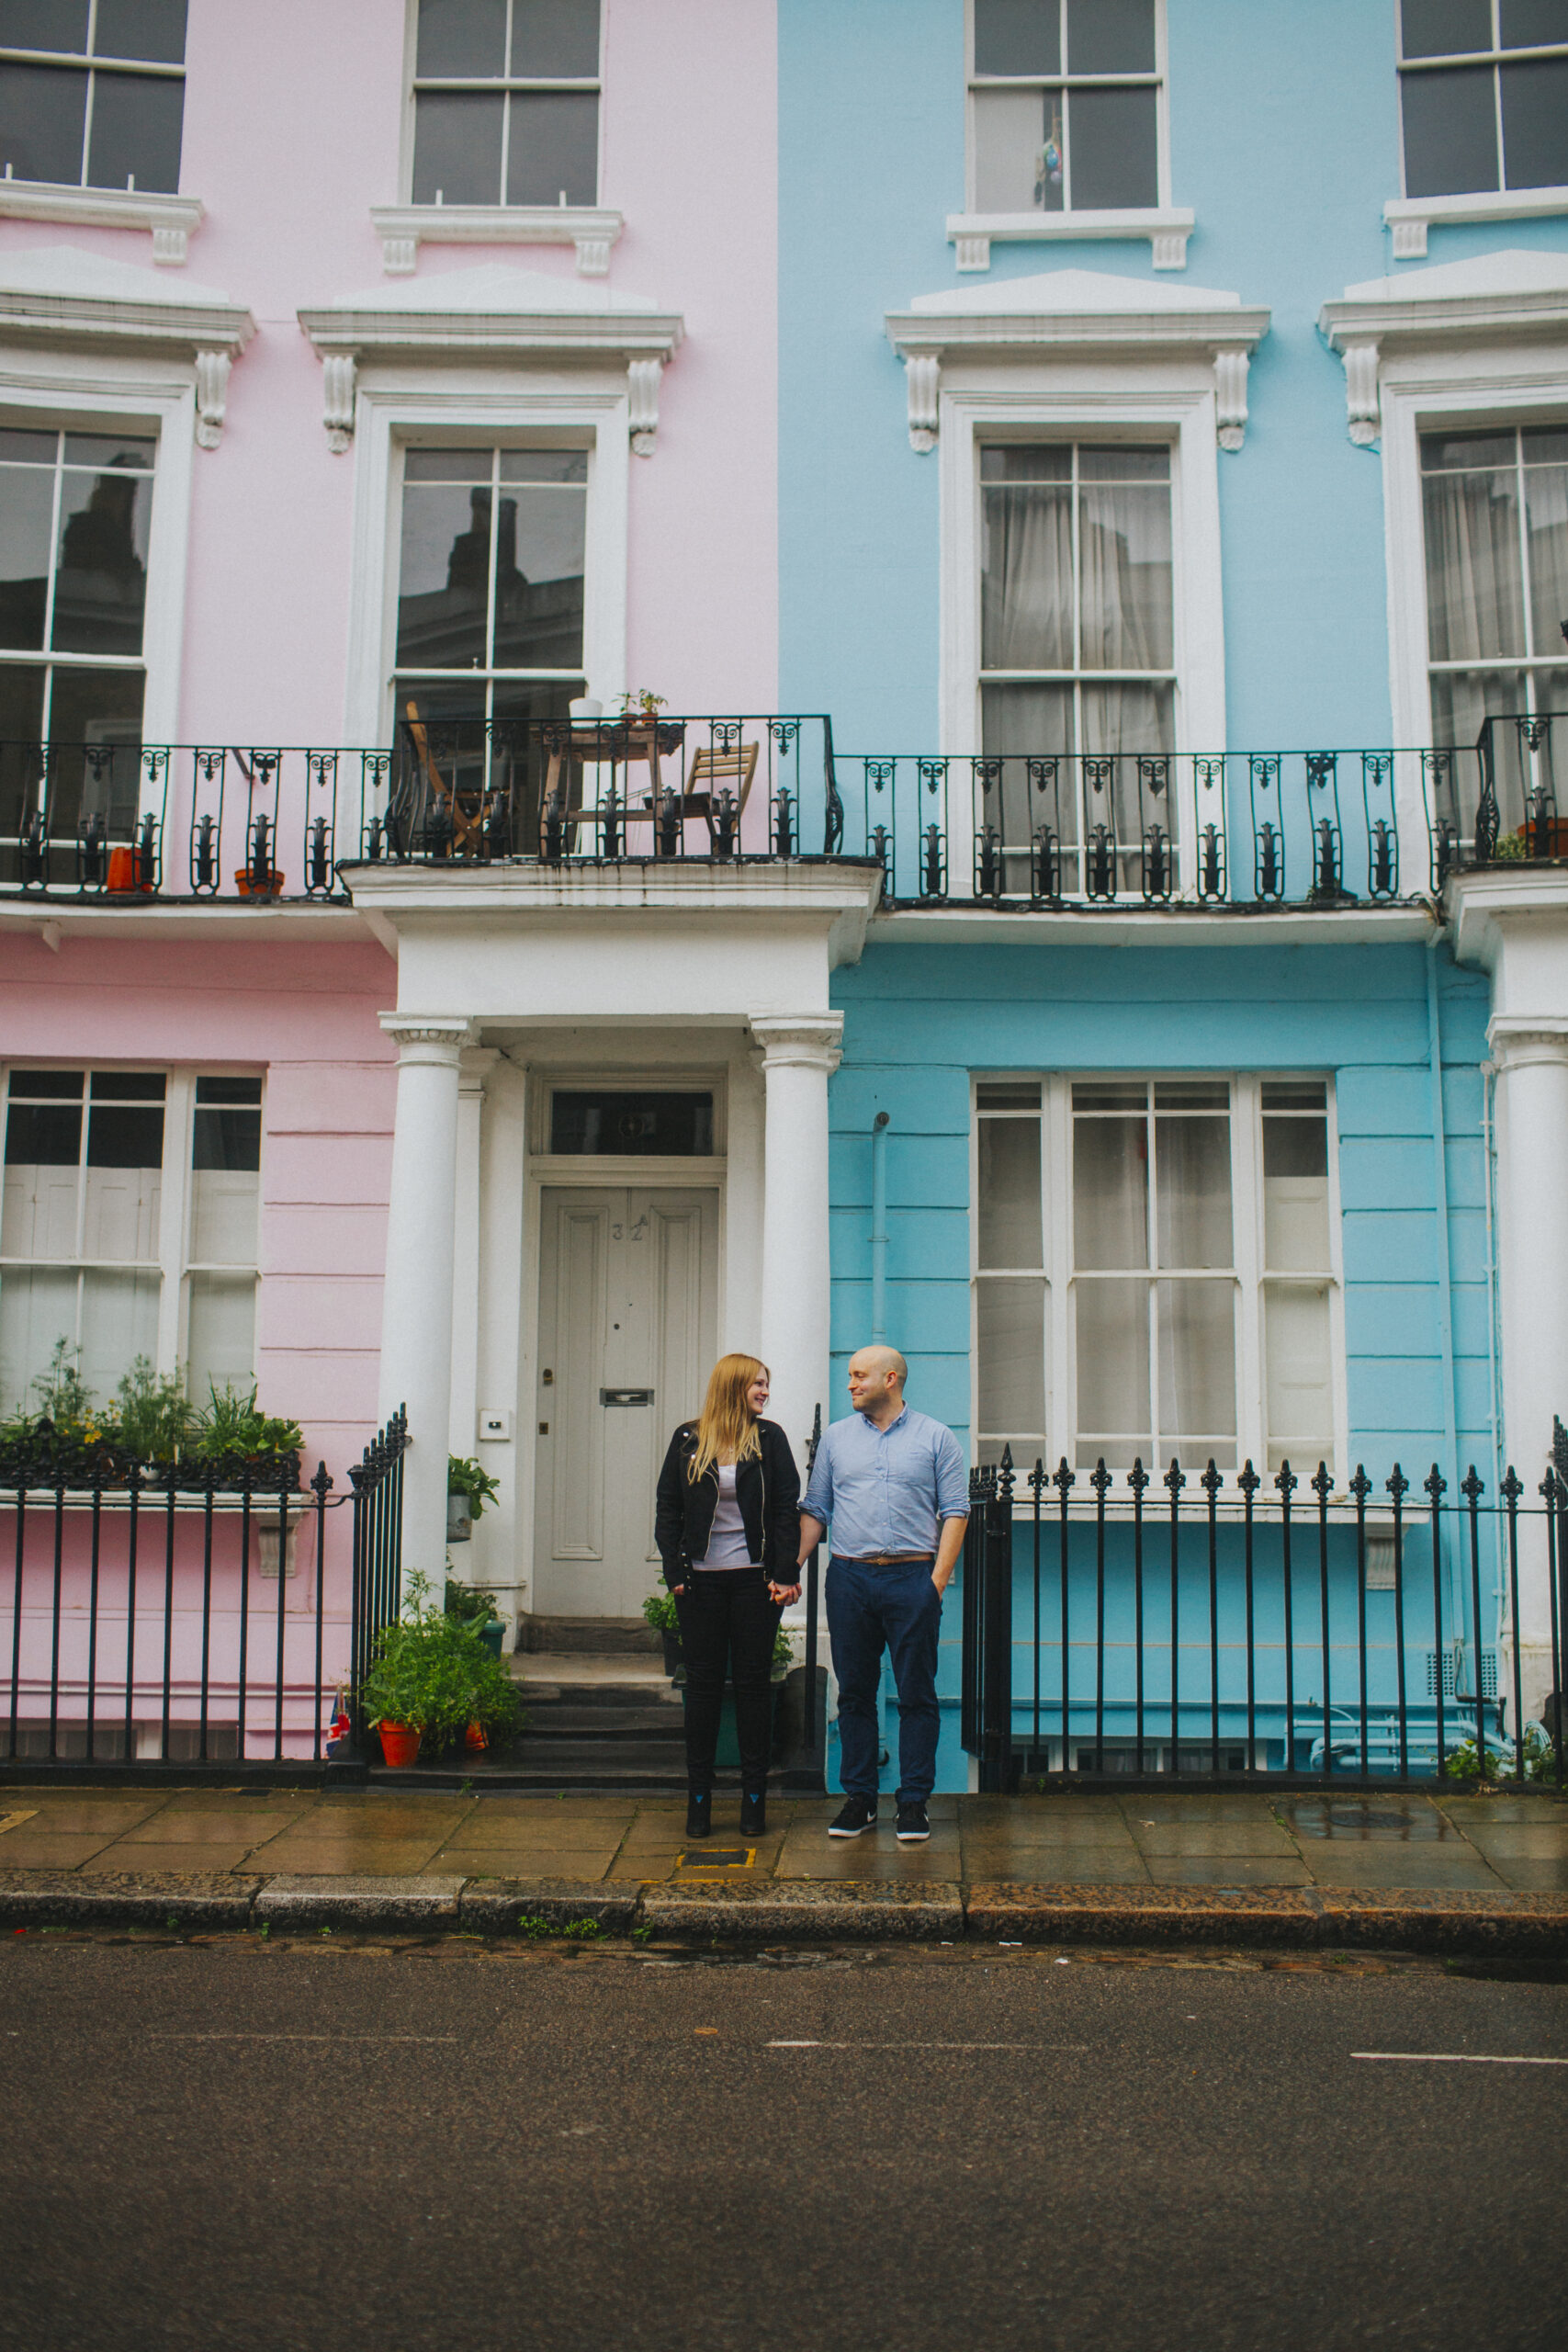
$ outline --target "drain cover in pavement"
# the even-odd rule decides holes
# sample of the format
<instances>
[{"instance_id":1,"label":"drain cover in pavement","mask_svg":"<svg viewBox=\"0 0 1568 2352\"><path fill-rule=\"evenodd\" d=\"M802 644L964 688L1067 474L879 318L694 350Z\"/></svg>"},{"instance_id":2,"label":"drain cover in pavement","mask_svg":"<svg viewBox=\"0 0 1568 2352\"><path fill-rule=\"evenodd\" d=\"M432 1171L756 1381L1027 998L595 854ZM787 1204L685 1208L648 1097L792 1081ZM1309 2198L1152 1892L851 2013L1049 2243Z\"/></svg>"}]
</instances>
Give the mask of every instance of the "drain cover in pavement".
<instances>
[{"instance_id":1,"label":"drain cover in pavement","mask_svg":"<svg viewBox=\"0 0 1568 2352\"><path fill-rule=\"evenodd\" d=\"M755 1849L743 1847L723 1848L707 1847L682 1853L678 1857L677 1868L702 1870L711 1868L750 1868L754 1861Z\"/></svg>"}]
</instances>

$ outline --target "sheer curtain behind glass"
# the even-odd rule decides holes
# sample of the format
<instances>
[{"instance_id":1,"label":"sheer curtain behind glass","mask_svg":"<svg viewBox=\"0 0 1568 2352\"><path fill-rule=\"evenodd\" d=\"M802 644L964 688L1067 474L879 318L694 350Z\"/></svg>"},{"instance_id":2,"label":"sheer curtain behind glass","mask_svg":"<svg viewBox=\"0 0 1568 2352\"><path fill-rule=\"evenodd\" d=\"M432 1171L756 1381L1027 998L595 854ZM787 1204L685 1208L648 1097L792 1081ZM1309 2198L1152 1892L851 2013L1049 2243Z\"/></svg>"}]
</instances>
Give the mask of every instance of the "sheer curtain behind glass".
<instances>
[{"instance_id":1,"label":"sheer curtain behind glass","mask_svg":"<svg viewBox=\"0 0 1568 2352\"><path fill-rule=\"evenodd\" d=\"M977 1138L976 1431L980 1459L993 1462L1010 1441L1018 1459L1038 1452L1044 1442L1044 1307L1040 1090L1037 1084L981 1086ZM987 1116L990 1102L1018 1113L1009 1116Z\"/></svg>"}]
</instances>

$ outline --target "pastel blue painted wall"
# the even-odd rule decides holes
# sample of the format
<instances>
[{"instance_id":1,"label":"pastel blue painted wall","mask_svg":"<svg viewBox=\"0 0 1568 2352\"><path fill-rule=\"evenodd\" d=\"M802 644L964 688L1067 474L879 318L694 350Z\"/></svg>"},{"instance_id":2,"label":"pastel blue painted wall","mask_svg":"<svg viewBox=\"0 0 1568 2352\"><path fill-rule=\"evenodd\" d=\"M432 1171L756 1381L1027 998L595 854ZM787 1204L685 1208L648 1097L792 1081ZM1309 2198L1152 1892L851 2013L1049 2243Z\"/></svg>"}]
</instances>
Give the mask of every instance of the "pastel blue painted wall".
<instances>
[{"instance_id":1,"label":"pastel blue painted wall","mask_svg":"<svg viewBox=\"0 0 1568 2352\"><path fill-rule=\"evenodd\" d=\"M1196 211L1186 278L1270 307L1273 326L1253 357L1246 447L1220 458L1229 744L1247 749L1386 744L1391 729L1381 458L1348 440L1343 368L1316 334L1318 308L1351 284L1407 266L1393 264L1382 206L1400 190L1393 0L1168 0L1172 200ZM937 458L908 448L903 373L883 334L884 314L919 293L986 281L958 275L943 220L964 206L964 0L780 0L781 707L831 711L840 748L861 752L937 749L938 543ZM1055 242L992 247L993 279L1066 267L1152 277L1148 243ZM1433 231L1430 262L1513 246L1568 250L1568 223L1561 220Z\"/></svg>"}]
</instances>

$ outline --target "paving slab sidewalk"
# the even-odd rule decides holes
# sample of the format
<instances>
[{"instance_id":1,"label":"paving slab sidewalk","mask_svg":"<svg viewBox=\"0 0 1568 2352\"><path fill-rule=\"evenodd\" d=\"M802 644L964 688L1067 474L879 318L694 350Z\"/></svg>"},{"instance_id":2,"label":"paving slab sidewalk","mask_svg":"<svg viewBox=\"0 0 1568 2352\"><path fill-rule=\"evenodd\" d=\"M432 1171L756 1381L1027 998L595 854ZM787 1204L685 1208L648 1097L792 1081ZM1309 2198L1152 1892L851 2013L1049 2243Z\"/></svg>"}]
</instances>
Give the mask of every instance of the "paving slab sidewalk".
<instances>
[{"instance_id":1,"label":"paving slab sidewalk","mask_svg":"<svg viewBox=\"0 0 1568 2352\"><path fill-rule=\"evenodd\" d=\"M888 1808L875 1832L844 1842L825 1834L838 1798L771 1797L768 1833L746 1842L721 1809L709 1842L686 1843L683 1805L664 1797L462 1793L417 1790L86 1789L15 1783L0 1789L0 1920L8 1926L107 1920L448 1927L499 1933L595 1919L609 1932L863 1939L985 1935L1007 1939L1231 1940L1494 1951L1568 1959L1568 1804L1543 1792L1450 1795L1130 1792L934 1799L929 1844L898 1846Z\"/></svg>"}]
</instances>

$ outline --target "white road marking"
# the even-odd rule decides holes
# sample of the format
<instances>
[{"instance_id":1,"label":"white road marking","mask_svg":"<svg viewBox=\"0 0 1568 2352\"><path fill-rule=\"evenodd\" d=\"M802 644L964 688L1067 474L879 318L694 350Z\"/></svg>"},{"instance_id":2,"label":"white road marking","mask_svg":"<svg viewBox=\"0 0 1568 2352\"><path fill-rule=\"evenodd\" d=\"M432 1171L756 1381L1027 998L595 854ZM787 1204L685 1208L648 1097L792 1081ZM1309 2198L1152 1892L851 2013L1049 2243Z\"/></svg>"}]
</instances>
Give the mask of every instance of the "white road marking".
<instances>
[{"instance_id":1,"label":"white road marking","mask_svg":"<svg viewBox=\"0 0 1568 2352\"><path fill-rule=\"evenodd\" d=\"M1393 2063L1460 2064L1558 2066L1568 2065L1568 2057L1466 2053L1351 2052L1348 2055L1357 2060Z\"/></svg>"},{"instance_id":2,"label":"white road marking","mask_svg":"<svg viewBox=\"0 0 1568 2352\"><path fill-rule=\"evenodd\" d=\"M225 2042L231 2041L294 2042L457 2043L458 2036L430 2036L408 2034L349 2034L226 2031L220 2032L153 2032L147 2038L162 2041Z\"/></svg>"},{"instance_id":3,"label":"white road marking","mask_svg":"<svg viewBox=\"0 0 1568 2352\"><path fill-rule=\"evenodd\" d=\"M776 2040L763 2044L765 2048L782 2050L840 2050L897 2051L911 2050L998 2052L1032 2051L1083 2052L1089 2045L1055 2044L1034 2044L1020 2042L897 2041L876 2042L869 2041Z\"/></svg>"}]
</instances>

